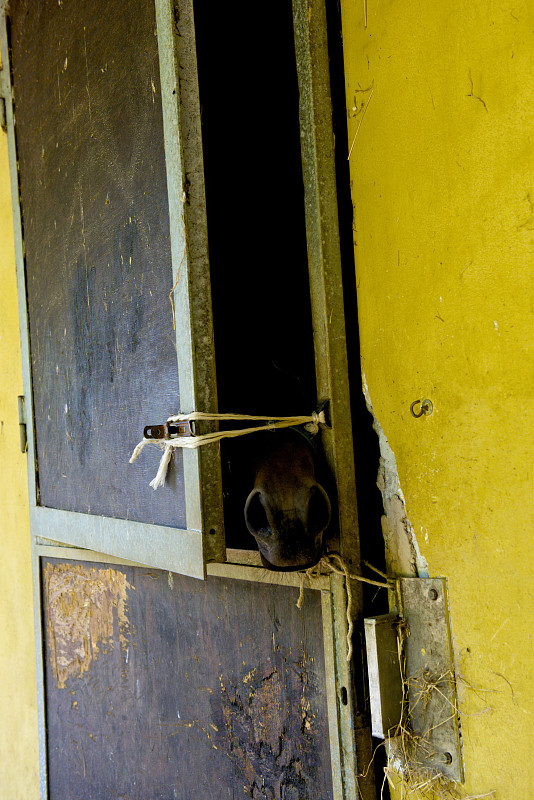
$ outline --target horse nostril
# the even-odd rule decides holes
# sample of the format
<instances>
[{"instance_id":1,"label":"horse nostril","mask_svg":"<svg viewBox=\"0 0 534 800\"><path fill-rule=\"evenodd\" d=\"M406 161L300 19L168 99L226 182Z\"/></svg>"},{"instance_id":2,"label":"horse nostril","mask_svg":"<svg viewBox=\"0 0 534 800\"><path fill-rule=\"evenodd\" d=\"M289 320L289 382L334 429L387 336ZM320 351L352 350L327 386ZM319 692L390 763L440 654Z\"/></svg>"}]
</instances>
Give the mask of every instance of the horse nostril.
<instances>
[{"instance_id":1,"label":"horse nostril","mask_svg":"<svg viewBox=\"0 0 534 800\"><path fill-rule=\"evenodd\" d=\"M328 526L331 516L331 507L329 499L323 488L318 483L311 488L308 504L307 527L309 532L313 535L317 535L323 531Z\"/></svg>"},{"instance_id":2,"label":"horse nostril","mask_svg":"<svg viewBox=\"0 0 534 800\"><path fill-rule=\"evenodd\" d=\"M248 496L245 506L245 519L248 530L254 535L258 535L264 537L272 534L271 528L263 502L262 494L260 490L254 489Z\"/></svg>"}]
</instances>

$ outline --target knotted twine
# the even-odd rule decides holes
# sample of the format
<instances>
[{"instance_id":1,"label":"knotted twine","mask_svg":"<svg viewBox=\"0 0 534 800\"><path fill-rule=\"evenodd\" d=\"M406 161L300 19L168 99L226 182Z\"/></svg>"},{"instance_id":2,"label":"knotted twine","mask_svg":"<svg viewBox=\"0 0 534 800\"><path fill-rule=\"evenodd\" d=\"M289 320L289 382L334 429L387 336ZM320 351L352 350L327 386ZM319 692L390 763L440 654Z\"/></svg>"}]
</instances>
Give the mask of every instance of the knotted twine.
<instances>
[{"instance_id":1,"label":"knotted twine","mask_svg":"<svg viewBox=\"0 0 534 800\"><path fill-rule=\"evenodd\" d=\"M341 556L336 553L330 553L321 558L317 564L299 573L300 579L300 586L299 597L296 605L299 610L303 607L304 596L305 580L307 579L311 583L323 575L321 568L325 568L327 575L333 573L344 576L347 596L346 610L347 626L347 652L346 659L348 663L351 659L353 650L352 643L353 628L352 611L352 590L350 581L354 580L387 589L391 588L390 584L369 579L350 573L347 566ZM380 571L373 567L371 568L383 575ZM339 567L335 566L335 562L339 563Z\"/></svg>"},{"instance_id":2,"label":"knotted twine","mask_svg":"<svg viewBox=\"0 0 534 800\"><path fill-rule=\"evenodd\" d=\"M224 438L232 438L262 431L293 427L304 425L306 430L313 435L318 432L320 424L325 424L325 414L323 410L305 416L279 417L257 416L252 415L224 414L197 412L172 416L168 418L167 423L191 421L262 421L267 423L259 426L223 431L218 431L195 436L178 437L162 441L144 438L135 448L129 460L130 464L134 462L147 444L156 444L164 450L156 476L149 484L155 490L164 483L174 447L181 448L194 449L204 445L219 441Z\"/></svg>"}]
</instances>

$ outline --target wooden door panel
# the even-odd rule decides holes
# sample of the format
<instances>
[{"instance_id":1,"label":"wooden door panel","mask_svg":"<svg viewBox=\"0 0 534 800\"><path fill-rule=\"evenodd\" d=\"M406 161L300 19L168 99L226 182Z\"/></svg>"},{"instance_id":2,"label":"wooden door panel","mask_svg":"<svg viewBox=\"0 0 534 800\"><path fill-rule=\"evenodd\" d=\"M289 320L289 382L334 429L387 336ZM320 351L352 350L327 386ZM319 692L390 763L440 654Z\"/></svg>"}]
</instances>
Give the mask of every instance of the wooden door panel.
<instances>
[{"instance_id":1,"label":"wooden door panel","mask_svg":"<svg viewBox=\"0 0 534 800\"><path fill-rule=\"evenodd\" d=\"M42 558L49 798L106 799L111 797L167 799L212 798L270 798L278 800L325 800L332 797L332 786L322 630L321 592L306 590L305 613L296 608L297 589L214 577L202 582L154 569Z\"/></svg>"},{"instance_id":2,"label":"wooden door panel","mask_svg":"<svg viewBox=\"0 0 534 800\"><path fill-rule=\"evenodd\" d=\"M169 231L169 218L155 11L152 2L93 0L83 3L19 0L10 4L11 54L28 303L39 494L43 506L186 528L181 454L177 455L168 475L165 503L148 486L158 462L158 451L151 451L132 468L127 461L146 424L162 421L180 407L175 333L169 294L173 285Z\"/></svg>"}]
</instances>

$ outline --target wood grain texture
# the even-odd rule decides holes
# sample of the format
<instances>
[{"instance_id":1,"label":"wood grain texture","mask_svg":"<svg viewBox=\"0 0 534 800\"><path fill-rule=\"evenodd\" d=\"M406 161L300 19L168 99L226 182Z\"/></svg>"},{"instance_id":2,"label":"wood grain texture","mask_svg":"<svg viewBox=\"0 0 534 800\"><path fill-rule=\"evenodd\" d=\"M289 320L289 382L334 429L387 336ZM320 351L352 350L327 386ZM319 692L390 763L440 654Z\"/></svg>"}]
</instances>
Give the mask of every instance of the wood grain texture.
<instances>
[{"instance_id":1,"label":"wood grain texture","mask_svg":"<svg viewBox=\"0 0 534 800\"><path fill-rule=\"evenodd\" d=\"M185 526L180 455L169 473L166 503L148 487L160 457L155 449L133 467L127 461L146 424L162 421L180 406L175 341L169 297L172 278L160 87L154 8L150 2L94 0L82 3L17 0L10 5L12 63L27 281L40 503L51 507L167 525Z\"/></svg>"},{"instance_id":2,"label":"wood grain texture","mask_svg":"<svg viewBox=\"0 0 534 800\"><path fill-rule=\"evenodd\" d=\"M298 589L210 577L205 583L165 572L105 564L43 559L43 606L47 632L45 641L49 800L66 797L93 800L115 797L189 800L196 797L219 799L324 800L332 797L331 771L325 683L320 592L307 590L303 612L295 608ZM69 660L59 680L54 658L59 652ZM91 654L76 667L75 651Z\"/></svg>"}]
</instances>

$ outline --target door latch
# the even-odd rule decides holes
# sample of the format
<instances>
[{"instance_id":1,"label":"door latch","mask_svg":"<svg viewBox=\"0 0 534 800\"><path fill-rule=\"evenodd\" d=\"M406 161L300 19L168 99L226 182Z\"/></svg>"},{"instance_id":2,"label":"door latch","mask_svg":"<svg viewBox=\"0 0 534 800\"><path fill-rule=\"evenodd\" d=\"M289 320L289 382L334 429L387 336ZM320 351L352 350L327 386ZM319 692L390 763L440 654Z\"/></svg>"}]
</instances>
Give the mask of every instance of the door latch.
<instances>
[{"instance_id":1,"label":"door latch","mask_svg":"<svg viewBox=\"0 0 534 800\"><path fill-rule=\"evenodd\" d=\"M167 440L179 437L187 437L195 435L192 421L179 421L177 422L167 422L162 424L145 426L143 434L145 439L160 440Z\"/></svg>"}]
</instances>

